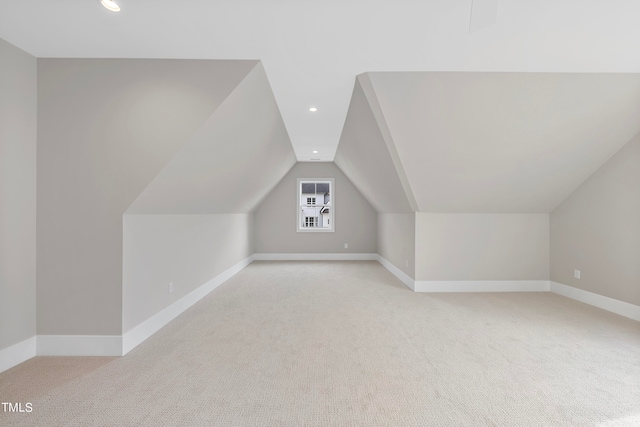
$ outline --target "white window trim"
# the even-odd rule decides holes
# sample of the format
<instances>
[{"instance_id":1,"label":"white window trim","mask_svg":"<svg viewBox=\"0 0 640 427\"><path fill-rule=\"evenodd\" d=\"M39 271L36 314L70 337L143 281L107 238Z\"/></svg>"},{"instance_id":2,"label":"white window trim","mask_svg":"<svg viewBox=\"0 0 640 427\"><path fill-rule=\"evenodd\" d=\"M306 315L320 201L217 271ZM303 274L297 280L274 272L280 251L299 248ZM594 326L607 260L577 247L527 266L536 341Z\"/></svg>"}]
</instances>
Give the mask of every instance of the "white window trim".
<instances>
[{"instance_id":1,"label":"white window trim","mask_svg":"<svg viewBox=\"0 0 640 427\"><path fill-rule=\"evenodd\" d=\"M297 217L296 230L299 232L335 232L335 179L333 178L298 178L296 190L297 198ZM330 196L329 222L330 228L302 227L302 221L303 220L301 206L302 206L301 199L301 184L303 183L312 182L330 182L331 195ZM318 222L320 222L322 218L318 217Z\"/></svg>"}]
</instances>

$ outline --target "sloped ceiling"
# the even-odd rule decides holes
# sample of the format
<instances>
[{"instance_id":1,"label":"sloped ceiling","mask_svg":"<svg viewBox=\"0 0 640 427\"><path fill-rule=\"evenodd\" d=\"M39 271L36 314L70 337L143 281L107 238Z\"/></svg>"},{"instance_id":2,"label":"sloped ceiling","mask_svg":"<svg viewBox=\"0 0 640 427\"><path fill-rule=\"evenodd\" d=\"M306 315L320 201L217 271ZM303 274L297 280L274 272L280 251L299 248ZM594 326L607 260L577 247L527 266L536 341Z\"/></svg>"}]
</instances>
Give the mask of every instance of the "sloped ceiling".
<instances>
[{"instance_id":1,"label":"sloped ceiling","mask_svg":"<svg viewBox=\"0 0 640 427\"><path fill-rule=\"evenodd\" d=\"M257 64L192 137L166 165L127 210L127 214L191 214L244 213L252 211L297 161L262 65Z\"/></svg>"},{"instance_id":2,"label":"sloped ceiling","mask_svg":"<svg viewBox=\"0 0 640 427\"><path fill-rule=\"evenodd\" d=\"M119 14L110 13L95 0L0 0L0 37L38 57L77 58L145 58L262 59L299 160L308 160L312 157L332 161L344 122L355 76L366 71L501 71L564 72L640 72L640 57L637 53L640 40L640 2L628 0L523 0L498 2L497 21L480 29L476 24L480 5L488 1L456 0L358 0L336 1L280 0L207 1L200 0L118 0L122 10ZM308 112L310 104L320 109L313 115Z\"/></svg>"},{"instance_id":3,"label":"sloped ceiling","mask_svg":"<svg viewBox=\"0 0 640 427\"><path fill-rule=\"evenodd\" d=\"M82 211L89 206L102 214L106 205L121 215L189 139L256 66L259 61L88 59L38 59L38 209L59 215L54 221L67 220L67 213Z\"/></svg>"},{"instance_id":4,"label":"sloped ceiling","mask_svg":"<svg viewBox=\"0 0 640 427\"><path fill-rule=\"evenodd\" d=\"M368 74L399 161L399 175L405 174L420 212L459 212L538 213L550 212L608 159L640 131L640 74L515 73L392 72ZM366 179L357 174L369 160L360 159L360 167L346 166L346 154L354 144L353 127L359 122L375 133L368 108L356 89L345 128L343 157L338 156L347 175L351 174L356 182L374 179L370 171ZM388 157L370 161L388 166ZM394 175L386 170L384 180L395 181ZM379 148L379 136L370 138ZM372 193L364 188L363 194Z\"/></svg>"},{"instance_id":5,"label":"sloped ceiling","mask_svg":"<svg viewBox=\"0 0 640 427\"><path fill-rule=\"evenodd\" d=\"M387 144L388 134L384 135L380 127L385 127L384 118L379 115L377 120L372 108L359 79L356 81L347 117L335 158L336 164L370 203L377 212L388 213L406 213L411 212L412 208L403 188L398 172L402 168L396 168L389 150L392 144ZM369 90L370 95L376 96Z\"/></svg>"}]
</instances>

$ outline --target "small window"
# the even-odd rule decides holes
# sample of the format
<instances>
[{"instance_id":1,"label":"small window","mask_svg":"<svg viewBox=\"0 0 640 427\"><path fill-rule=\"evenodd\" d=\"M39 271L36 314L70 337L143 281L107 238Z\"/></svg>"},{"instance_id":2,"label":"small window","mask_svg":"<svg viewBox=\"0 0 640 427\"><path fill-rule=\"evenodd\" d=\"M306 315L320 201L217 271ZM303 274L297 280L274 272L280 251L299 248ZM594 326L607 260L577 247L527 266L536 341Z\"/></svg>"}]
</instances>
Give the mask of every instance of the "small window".
<instances>
[{"instance_id":1,"label":"small window","mask_svg":"<svg viewBox=\"0 0 640 427\"><path fill-rule=\"evenodd\" d=\"M298 179L297 186L298 213L297 216L297 231L333 231L335 205L334 204L334 178L328 178L326 179Z\"/></svg>"},{"instance_id":2,"label":"small window","mask_svg":"<svg viewBox=\"0 0 640 427\"><path fill-rule=\"evenodd\" d=\"M318 225L318 218L316 217L305 217L305 222L304 226L307 227L317 227Z\"/></svg>"}]
</instances>

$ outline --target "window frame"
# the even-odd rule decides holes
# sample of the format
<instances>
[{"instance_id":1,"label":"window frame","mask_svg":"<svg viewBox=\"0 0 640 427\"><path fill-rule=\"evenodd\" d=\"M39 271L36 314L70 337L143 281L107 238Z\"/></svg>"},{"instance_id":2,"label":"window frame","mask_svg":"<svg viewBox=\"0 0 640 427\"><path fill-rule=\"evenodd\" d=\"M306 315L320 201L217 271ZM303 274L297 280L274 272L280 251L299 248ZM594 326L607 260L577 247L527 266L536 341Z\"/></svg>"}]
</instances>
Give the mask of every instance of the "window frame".
<instances>
[{"instance_id":1,"label":"window frame","mask_svg":"<svg viewBox=\"0 0 640 427\"><path fill-rule=\"evenodd\" d=\"M317 228L318 222L318 217L314 216L305 216L304 219L305 226L304 227L305 229L310 228ZM314 225L307 225L311 223Z\"/></svg>"},{"instance_id":2,"label":"window frame","mask_svg":"<svg viewBox=\"0 0 640 427\"><path fill-rule=\"evenodd\" d=\"M297 203L296 207L297 211L296 222L297 220L296 227L297 232L335 232L335 178L298 178L296 190L297 196ZM316 204L313 205L303 204L302 187L303 183L329 183L329 203L326 205L322 204L318 205L318 195L313 196L316 200ZM322 210L323 207L329 207L328 228L318 227L304 227L303 222L308 215L303 215L303 206L313 206ZM316 217L318 224L322 224L322 215L320 214Z\"/></svg>"}]
</instances>

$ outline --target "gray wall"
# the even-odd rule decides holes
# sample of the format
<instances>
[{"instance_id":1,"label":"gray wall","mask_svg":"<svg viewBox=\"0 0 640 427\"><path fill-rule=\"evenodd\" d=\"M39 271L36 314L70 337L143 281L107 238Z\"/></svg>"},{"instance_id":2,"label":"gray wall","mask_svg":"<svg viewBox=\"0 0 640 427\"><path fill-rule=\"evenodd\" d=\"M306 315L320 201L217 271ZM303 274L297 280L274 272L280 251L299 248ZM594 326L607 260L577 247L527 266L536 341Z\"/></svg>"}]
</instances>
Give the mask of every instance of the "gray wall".
<instances>
[{"instance_id":1,"label":"gray wall","mask_svg":"<svg viewBox=\"0 0 640 427\"><path fill-rule=\"evenodd\" d=\"M388 214L378 213L378 253L384 258L415 280L415 214Z\"/></svg>"},{"instance_id":2,"label":"gray wall","mask_svg":"<svg viewBox=\"0 0 640 427\"><path fill-rule=\"evenodd\" d=\"M251 214L220 214L216 215L125 215L123 221L123 332L125 333L176 301L252 254L252 231L253 219ZM173 293L168 293L169 282L173 283Z\"/></svg>"},{"instance_id":3,"label":"gray wall","mask_svg":"<svg viewBox=\"0 0 640 427\"><path fill-rule=\"evenodd\" d=\"M376 212L366 200L334 163L324 162L315 163L307 162L298 162L255 211L255 253L376 253L377 227ZM334 200L335 206L335 232L297 232L297 178L335 178ZM345 243L349 245L348 249L343 248Z\"/></svg>"},{"instance_id":4,"label":"gray wall","mask_svg":"<svg viewBox=\"0 0 640 427\"><path fill-rule=\"evenodd\" d=\"M640 306L640 135L638 135L609 160L551 213L551 280L562 284L571 286ZM581 279L574 279L574 269L581 270Z\"/></svg>"},{"instance_id":5,"label":"gray wall","mask_svg":"<svg viewBox=\"0 0 640 427\"><path fill-rule=\"evenodd\" d=\"M36 335L36 164L37 112L37 64L35 58L0 39L0 350Z\"/></svg>"},{"instance_id":6,"label":"gray wall","mask_svg":"<svg viewBox=\"0 0 640 427\"><path fill-rule=\"evenodd\" d=\"M254 61L143 60L87 59L38 59L38 108L37 291L37 334L70 335L120 335L122 331L122 214L180 148L208 118L255 65Z\"/></svg>"},{"instance_id":7,"label":"gray wall","mask_svg":"<svg viewBox=\"0 0 640 427\"><path fill-rule=\"evenodd\" d=\"M549 280L549 214L442 214L416 213L416 280L450 280L454 281L507 280Z\"/></svg>"},{"instance_id":8,"label":"gray wall","mask_svg":"<svg viewBox=\"0 0 640 427\"><path fill-rule=\"evenodd\" d=\"M181 148L126 211L132 214L194 214L249 213L256 207L296 163L296 157L262 64L257 64L190 139Z\"/></svg>"}]
</instances>

